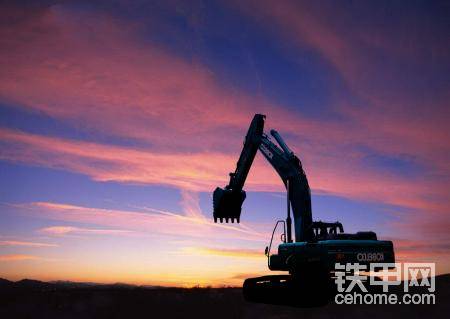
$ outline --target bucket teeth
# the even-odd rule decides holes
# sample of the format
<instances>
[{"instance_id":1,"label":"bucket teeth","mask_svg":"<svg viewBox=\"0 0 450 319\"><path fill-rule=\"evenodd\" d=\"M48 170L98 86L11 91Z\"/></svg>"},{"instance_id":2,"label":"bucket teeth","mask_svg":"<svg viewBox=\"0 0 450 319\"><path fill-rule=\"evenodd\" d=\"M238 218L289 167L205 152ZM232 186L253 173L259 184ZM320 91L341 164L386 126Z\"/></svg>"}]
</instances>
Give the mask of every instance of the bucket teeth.
<instances>
[{"instance_id":1,"label":"bucket teeth","mask_svg":"<svg viewBox=\"0 0 450 319\"><path fill-rule=\"evenodd\" d=\"M245 191L233 191L226 188L225 189L217 187L213 194L213 215L215 223L222 223L224 222L229 223L231 218L231 223L235 223L235 219L240 216L242 204L246 196Z\"/></svg>"}]
</instances>

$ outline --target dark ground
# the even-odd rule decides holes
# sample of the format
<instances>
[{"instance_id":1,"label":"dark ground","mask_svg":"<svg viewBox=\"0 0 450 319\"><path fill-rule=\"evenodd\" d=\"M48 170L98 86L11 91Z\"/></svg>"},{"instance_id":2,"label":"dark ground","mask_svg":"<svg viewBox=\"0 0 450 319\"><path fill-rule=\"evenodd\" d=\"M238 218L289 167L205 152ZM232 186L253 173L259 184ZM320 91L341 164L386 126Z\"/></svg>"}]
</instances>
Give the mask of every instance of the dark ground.
<instances>
[{"instance_id":1,"label":"dark ground","mask_svg":"<svg viewBox=\"0 0 450 319\"><path fill-rule=\"evenodd\" d=\"M237 288L222 288L218 289L204 288L183 289L179 288L168 288L138 287L122 285L99 285L64 283L46 283L28 280L13 282L0 279L0 318L132 318L136 317L143 318L258 318L395 318L449 318L450 310L450 275L436 277L436 305L339 305L331 303L323 307L315 308L298 308L290 306L271 305L250 303L245 301L242 296L242 290Z\"/></svg>"}]
</instances>

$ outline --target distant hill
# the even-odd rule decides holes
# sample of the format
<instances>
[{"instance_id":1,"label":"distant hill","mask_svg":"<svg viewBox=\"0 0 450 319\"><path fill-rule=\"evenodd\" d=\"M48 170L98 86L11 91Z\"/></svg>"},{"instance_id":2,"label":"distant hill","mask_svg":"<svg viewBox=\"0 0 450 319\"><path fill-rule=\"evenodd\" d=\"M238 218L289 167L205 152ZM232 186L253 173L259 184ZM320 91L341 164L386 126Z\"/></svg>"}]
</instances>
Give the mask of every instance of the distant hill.
<instances>
[{"instance_id":1,"label":"distant hill","mask_svg":"<svg viewBox=\"0 0 450 319\"><path fill-rule=\"evenodd\" d=\"M24 279L17 281L11 281L0 277L0 289L24 289L35 290L62 289L90 288L103 289L127 289L142 288L147 289L164 288L159 286L153 286L149 285L141 286L123 283L118 283L108 284L89 282L82 282L62 281L62 280L46 282L37 280L29 279Z\"/></svg>"},{"instance_id":2,"label":"distant hill","mask_svg":"<svg viewBox=\"0 0 450 319\"><path fill-rule=\"evenodd\" d=\"M78 288L100 288L107 289L112 288L121 289L119 288L128 289L132 289L136 288L145 289L178 289L175 287L170 287L147 285L136 285L118 282L118 283L109 284L90 282L81 282L65 281L61 280L46 282L37 280L29 279L24 279L17 281L11 281L0 277L0 288L23 288L34 289L51 288L56 289L71 288L69 289ZM435 281L444 284L450 284L450 274L446 274L437 276L436 277ZM185 289L183 288L177 288L180 289Z\"/></svg>"},{"instance_id":3,"label":"distant hill","mask_svg":"<svg viewBox=\"0 0 450 319\"><path fill-rule=\"evenodd\" d=\"M369 319L384 318L408 319L421 318L447 318L450 311L450 274L436 276L436 305L338 305L332 302L322 307L304 308L282 305L258 304L244 301L241 288L177 288L136 286L118 283L110 285L61 281L48 282L26 279L15 282L0 278L0 318L77 318L144 318L212 318L216 319L243 318L344 318L348 319L359 318ZM402 287L396 286L397 291L401 291Z\"/></svg>"},{"instance_id":4,"label":"distant hill","mask_svg":"<svg viewBox=\"0 0 450 319\"><path fill-rule=\"evenodd\" d=\"M8 287L13 284L13 282L2 278L0 278L0 288L3 287Z\"/></svg>"}]
</instances>

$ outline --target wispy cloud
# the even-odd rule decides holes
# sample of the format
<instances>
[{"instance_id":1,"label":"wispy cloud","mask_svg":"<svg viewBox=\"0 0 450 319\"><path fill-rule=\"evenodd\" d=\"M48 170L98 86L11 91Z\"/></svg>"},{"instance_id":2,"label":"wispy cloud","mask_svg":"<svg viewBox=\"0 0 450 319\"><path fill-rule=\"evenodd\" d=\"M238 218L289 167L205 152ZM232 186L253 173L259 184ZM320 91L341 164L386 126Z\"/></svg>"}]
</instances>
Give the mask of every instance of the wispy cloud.
<instances>
[{"instance_id":1,"label":"wispy cloud","mask_svg":"<svg viewBox=\"0 0 450 319\"><path fill-rule=\"evenodd\" d=\"M197 192L188 191L183 189L181 192L182 199L180 204L186 216L201 219L205 219L205 217L202 212L199 203L199 196Z\"/></svg>"},{"instance_id":2,"label":"wispy cloud","mask_svg":"<svg viewBox=\"0 0 450 319\"><path fill-rule=\"evenodd\" d=\"M82 234L89 235L126 235L135 234L135 232L127 230L113 229L105 229L85 228L69 226L53 226L49 227L46 227L38 230L40 232L51 235L57 235L62 236L60 235L74 234L78 235L79 234L84 235Z\"/></svg>"},{"instance_id":3,"label":"wispy cloud","mask_svg":"<svg viewBox=\"0 0 450 319\"><path fill-rule=\"evenodd\" d=\"M401 239L393 238L394 245L397 258L401 261L409 261L420 258L423 259L432 259L437 256L446 257L450 263L450 243L443 241L439 241L438 239L434 238L428 241L413 240L405 239Z\"/></svg>"},{"instance_id":4,"label":"wispy cloud","mask_svg":"<svg viewBox=\"0 0 450 319\"><path fill-rule=\"evenodd\" d=\"M18 241L9 240L5 241L0 241L0 246L15 246L34 247L55 247L59 246L57 244L43 243L38 242L22 241Z\"/></svg>"},{"instance_id":5,"label":"wispy cloud","mask_svg":"<svg viewBox=\"0 0 450 319\"><path fill-rule=\"evenodd\" d=\"M382 10L383 6L374 6L357 17L353 17L355 22L370 19L375 23L365 23L363 27L354 30L345 18L350 11L362 9L356 5L349 4L342 6L325 6L312 2L285 1L277 2L263 0L242 2L232 1L228 3L255 20L261 28L268 28L276 34L276 40L282 42L287 41L301 50L308 47L327 63L331 65L330 72L336 71L348 89L333 93L337 95L335 99L333 112L337 112L342 116L341 123L346 127L333 131L340 143L351 142L366 146L380 154L391 155L408 154L416 158L417 162L430 166L442 173L449 170L449 149L447 123L450 116L448 105L448 91L444 89L444 65L448 66L449 49L444 31L427 20L414 18L416 8L406 15L403 10L392 10L392 16L371 14L373 11ZM405 31L412 21L424 26L415 32ZM381 16L388 27L384 28L377 27ZM430 81L420 81L426 77ZM408 43L407 47L400 43ZM335 138L327 135L330 140Z\"/></svg>"},{"instance_id":6,"label":"wispy cloud","mask_svg":"<svg viewBox=\"0 0 450 319\"><path fill-rule=\"evenodd\" d=\"M116 235L119 234L130 234L130 232L139 232L145 235L166 234L179 236L179 235L195 237L206 237L211 233L227 238L241 238L245 240L256 241L266 240L262 234L243 225L235 225L217 224L208 219L201 217L195 217L164 211L148 209L137 211L116 210L78 206L58 203L42 202L26 203L11 205L26 214L31 214L36 217L56 220L68 222L85 223L109 227L113 227L114 229L81 228L69 226L58 226L45 228L44 231L50 234L68 234L72 233ZM126 229L122 232L120 229Z\"/></svg>"}]
</instances>

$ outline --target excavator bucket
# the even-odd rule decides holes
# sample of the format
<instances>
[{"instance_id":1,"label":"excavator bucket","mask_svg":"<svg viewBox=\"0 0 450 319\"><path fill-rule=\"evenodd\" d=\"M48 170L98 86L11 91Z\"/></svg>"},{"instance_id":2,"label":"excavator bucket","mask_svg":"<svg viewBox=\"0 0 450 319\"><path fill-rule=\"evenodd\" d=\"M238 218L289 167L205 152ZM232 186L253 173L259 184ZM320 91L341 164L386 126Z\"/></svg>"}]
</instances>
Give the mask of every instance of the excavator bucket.
<instances>
[{"instance_id":1,"label":"excavator bucket","mask_svg":"<svg viewBox=\"0 0 450 319\"><path fill-rule=\"evenodd\" d=\"M214 209L213 214L214 220L216 223L218 219L222 223L224 220L228 223L230 219L232 223L236 220L239 224L242 204L246 197L245 191L241 191L237 192L229 189L224 189L217 187L213 194L213 205Z\"/></svg>"}]
</instances>

